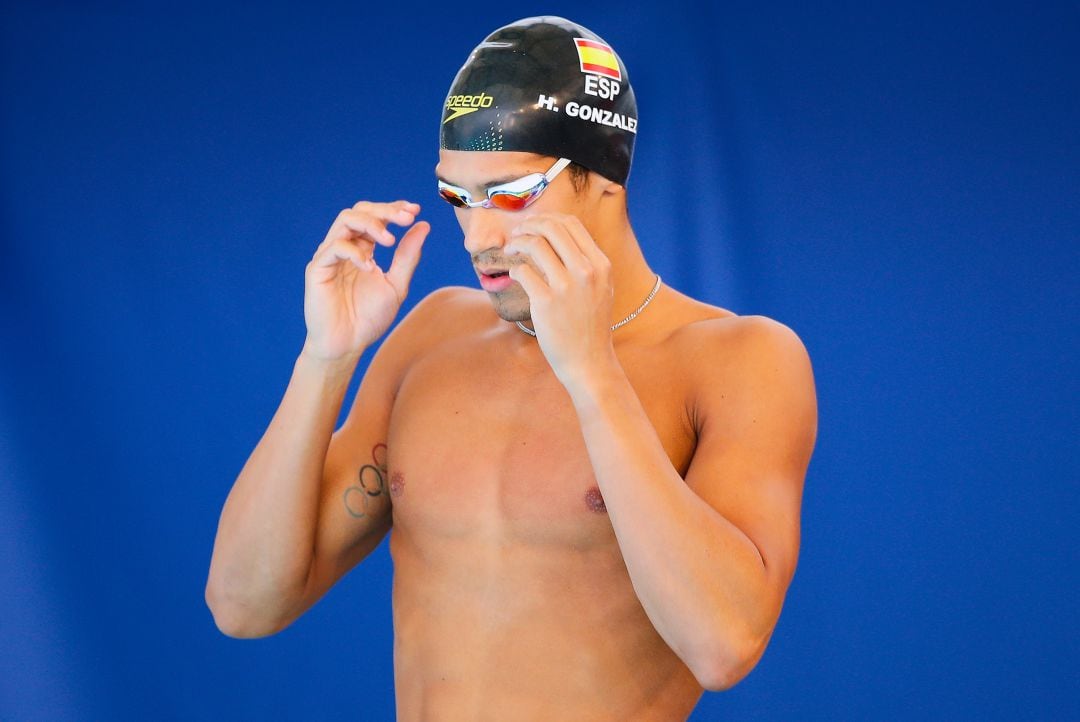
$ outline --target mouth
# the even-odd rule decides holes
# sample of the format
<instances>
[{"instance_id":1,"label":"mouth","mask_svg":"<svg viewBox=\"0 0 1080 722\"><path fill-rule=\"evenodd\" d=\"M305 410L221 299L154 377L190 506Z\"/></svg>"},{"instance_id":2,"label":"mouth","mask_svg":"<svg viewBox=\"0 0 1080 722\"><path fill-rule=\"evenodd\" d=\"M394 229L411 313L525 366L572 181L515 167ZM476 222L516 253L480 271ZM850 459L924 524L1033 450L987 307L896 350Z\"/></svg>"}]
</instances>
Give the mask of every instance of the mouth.
<instances>
[{"instance_id":1,"label":"mouth","mask_svg":"<svg viewBox=\"0 0 1080 722\"><path fill-rule=\"evenodd\" d=\"M480 274L480 285L485 291L492 292L498 292L504 290L510 286L513 282L510 278L507 270L497 269L477 269Z\"/></svg>"}]
</instances>

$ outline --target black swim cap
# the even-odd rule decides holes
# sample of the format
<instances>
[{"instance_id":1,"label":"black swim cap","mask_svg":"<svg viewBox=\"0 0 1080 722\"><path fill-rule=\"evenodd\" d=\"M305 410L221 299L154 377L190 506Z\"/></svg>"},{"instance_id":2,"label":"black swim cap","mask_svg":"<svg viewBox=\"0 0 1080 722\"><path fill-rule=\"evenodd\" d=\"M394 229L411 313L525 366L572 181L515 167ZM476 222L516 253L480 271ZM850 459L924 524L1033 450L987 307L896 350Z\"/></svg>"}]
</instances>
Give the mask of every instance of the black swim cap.
<instances>
[{"instance_id":1,"label":"black swim cap","mask_svg":"<svg viewBox=\"0 0 1080 722\"><path fill-rule=\"evenodd\" d=\"M589 30L561 17L525 18L496 30L475 48L455 78L445 102L439 147L450 150L483 151L526 151L571 160L617 183L625 184L629 174L637 125L637 107L625 66L608 44Z\"/></svg>"}]
</instances>

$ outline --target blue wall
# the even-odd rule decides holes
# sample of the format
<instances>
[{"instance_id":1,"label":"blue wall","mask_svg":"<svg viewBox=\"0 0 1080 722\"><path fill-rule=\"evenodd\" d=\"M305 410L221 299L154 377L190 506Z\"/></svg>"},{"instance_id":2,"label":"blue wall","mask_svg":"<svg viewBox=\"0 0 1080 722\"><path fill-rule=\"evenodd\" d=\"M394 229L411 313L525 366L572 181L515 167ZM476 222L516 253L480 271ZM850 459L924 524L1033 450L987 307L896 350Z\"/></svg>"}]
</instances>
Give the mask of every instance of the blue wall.
<instances>
[{"instance_id":1,"label":"blue wall","mask_svg":"<svg viewBox=\"0 0 1080 722\"><path fill-rule=\"evenodd\" d=\"M819 437L806 482L800 564L770 648L752 674L730 692L706 695L693 719L1060 719L1080 717L1077 687L1077 283L1080 278L1080 12L1076 4L735 2L706 9L677 0L661 10L551 2L546 11L575 18L612 42L628 64L642 114L638 150L630 185L631 216L653 266L676 288L736 312L772 316L799 332L814 361L820 405ZM274 411L303 340L303 267L339 209L362 199L419 199L434 226L407 307L437 286L475 283L452 215L432 191L439 107L456 68L487 31L538 8L444 5L444 10L201 4L146 9L131 3L6 3L0 17L0 670L0 719L390 719L393 709L389 558L384 544L289 630L265 640L236 641L218 633L202 598L217 517L229 487Z\"/></svg>"}]
</instances>

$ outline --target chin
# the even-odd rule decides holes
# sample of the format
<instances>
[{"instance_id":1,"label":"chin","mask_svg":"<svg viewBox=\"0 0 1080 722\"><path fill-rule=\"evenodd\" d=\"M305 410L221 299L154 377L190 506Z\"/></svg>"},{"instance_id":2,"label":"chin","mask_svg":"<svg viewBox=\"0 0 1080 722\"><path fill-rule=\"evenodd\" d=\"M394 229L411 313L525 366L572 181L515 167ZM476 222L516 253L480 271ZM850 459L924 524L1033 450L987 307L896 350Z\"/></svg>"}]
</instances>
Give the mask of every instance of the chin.
<instances>
[{"instance_id":1,"label":"chin","mask_svg":"<svg viewBox=\"0 0 1080 722\"><path fill-rule=\"evenodd\" d=\"M507 322L531 321L531 311L527 296L522 292L516 293L512 290L498 293L489 293L494 309L499 317Z\"/></svg>"}]
</instances>

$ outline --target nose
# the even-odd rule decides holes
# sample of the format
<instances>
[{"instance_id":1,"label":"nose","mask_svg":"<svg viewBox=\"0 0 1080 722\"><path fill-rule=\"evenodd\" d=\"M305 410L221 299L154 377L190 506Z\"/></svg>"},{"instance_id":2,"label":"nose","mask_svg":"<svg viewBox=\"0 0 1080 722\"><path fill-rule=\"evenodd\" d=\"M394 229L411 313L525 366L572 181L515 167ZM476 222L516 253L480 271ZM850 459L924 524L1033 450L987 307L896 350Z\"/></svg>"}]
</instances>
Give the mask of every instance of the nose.
<instances>
[{"instance_id":1,"label":"nose","mask_svg":"<svg viewBox=\"0 0 1080 722\"><path fill-rule=\"evenodd\" d=\"M497 209L474 208L458 210L459 222L464 233L464 244L467 251L471 254L476 254L482 251L493 248L502 248L505 243L506 235L505 219L500 217L506 213Z\"/></svg>"}]
</instances>

